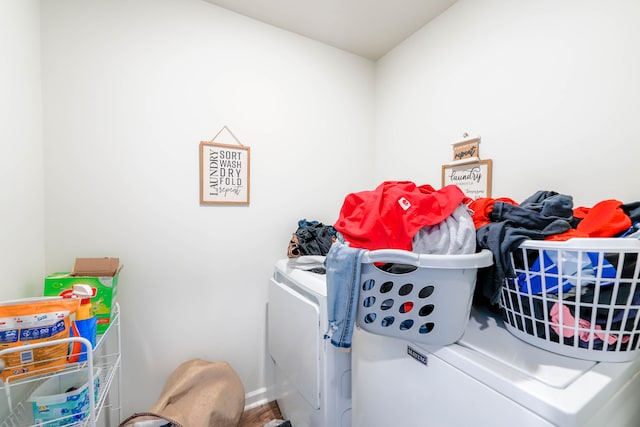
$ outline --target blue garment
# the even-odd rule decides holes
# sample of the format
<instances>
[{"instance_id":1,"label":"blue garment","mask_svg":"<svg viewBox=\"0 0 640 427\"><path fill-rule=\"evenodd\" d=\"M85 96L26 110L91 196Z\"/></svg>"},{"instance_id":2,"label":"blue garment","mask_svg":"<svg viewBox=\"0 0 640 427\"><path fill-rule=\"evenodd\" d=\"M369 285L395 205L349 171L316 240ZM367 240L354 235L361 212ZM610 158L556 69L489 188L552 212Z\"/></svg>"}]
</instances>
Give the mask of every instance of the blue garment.
<instances>
[{"instance_id":1,"label":"blue garment","mask_svg":"<svg viewBox=\"0 0 640 427\"><path fill-rule=\"evenodd\" d=\"M640 223L635 221L629 229L619 235L618 237L636 238L640 238Z\"/></svg>"},{"instance_id":2,"label":"blue garment","mask_svg":"<svg viewBox=\"0 0 640 427\"><path fill-rule=\"evenodd\" d=\"M328 329L325 338L329 338L334 346L341 348L350 348L355 323L359 293L359 287L363 249L352 248L345 244L336 241L331 247L326 257L327 306L328 312Z\"/></svg>"},{"instance_id":3,"label":"blue garment","mask_svg":"<svg viewBox=\"0 0 640 427\"><path fill-rule=\"evenodd\" d=\"M517 277L521 293L529 293L529 282L531 294L543 294L542 276L544 276L545 294L558 293L558 253L563 253L563 259L561 260L563 273L562 278L562 289L564 293L576 285L578 272L577 257L577 252L565 251L542 251L544 271L541 271L541 261L538 257L528 271L529 281L527 283L527 274L522 273ZM616 269L605 259L599 264L599 254L595 252L586 252L583 256L582 265L580 266L581 286L595 283L599 273L601 279L600 286L612 285L613 281L607 279L616 279Z\"/></svg>"}]
</instances>

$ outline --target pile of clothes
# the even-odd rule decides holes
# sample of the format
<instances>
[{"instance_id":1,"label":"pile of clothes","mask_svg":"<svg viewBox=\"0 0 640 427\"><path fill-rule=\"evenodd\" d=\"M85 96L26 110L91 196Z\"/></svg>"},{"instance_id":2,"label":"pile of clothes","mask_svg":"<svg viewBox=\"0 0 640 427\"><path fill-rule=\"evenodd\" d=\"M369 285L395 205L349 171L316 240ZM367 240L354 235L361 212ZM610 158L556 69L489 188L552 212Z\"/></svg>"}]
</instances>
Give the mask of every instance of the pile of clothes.
<instances>
[{"instance_id":1,"label":"pile of clothes","mask_svg":"<svg viewBox=\"0 0 640 427\"><path fill-rule=\"evenodd\" d=\"M494 255L494 264L491 268L483 270L479 279L482 295L491 304L497 304L505 278L514 278L515 274L510 265L510 255L526 240L548 240L561 241L576 237L633 237L638 232L640 223L640 202L625 204L616 200L604 200L591 207L573 207L573 197L551 191L538 191L519 204L511 199L503 198L497 199L483 198L473 201L469 206L473 211L473 220L476 227L477 243L479 249L490 249Z\"/></svg>"},{"instance_id":2,"label":"pile of clothes","mask_svg":"<svg viewBox=\"0 0 640 427\"><path fill-rule=\"evenodd\" d=\"M626 345L635 326L635 320L640 302L640 286L636 286L638 254L621 251L582 251L572 248L560 250L518 249L525 240L565 241L574 238L640 238L640 202L626 203L611 199L602 201L591 207L574 207L572 197L552 191L538 191L519 204L510 199L478 199L470 204L476 229L478 249L490 249L494 255L494 266L480 270L477 283L477 300L495 306L499 304L501 295L507 298L506 305L520 308L525 316L538 321L514 325L532 335L548 339L543 320L548 319L555 334L551 339L558 340L560 335L567 344L573 345L573 335L578 335L580 347L599 349L608 344L612 350L619 340ZM503 294L503 286L508 286L510 292ZM602 332L614 330L621 334ZM617 309L609 308L612 303Z\"/></svg>"},{"instance_id":3,"label":"pile of clothes","mask_svg":"<svg viewBox=\"0 0 640 427\"><path fill-rule=\"evenodd\" d=\"M383 249L398 249L428 254L457 254L472 253L476 252L475 227L467 205L471 201L456 185L449 185L437 190L428 184L419 186L409 181L386 181L373 190L347 194L340 211L339 217L334 225L351 247L370 250Z\"/></svg>"},{"instance_id":4,"label":"pile of clothes","mask_svg":"<svg viewBox=\"0 0 640 427\"><path fill-rule=\"evenodd\" d=\"M341 238L333 226L327 226L318 221L309 221L306 219L300 219L296 230L292 235L287 250L287 255L290 260L290 266L320 274L325 274L326 270L324 264L325 257L334 242Z\"/></svg>"}]
</instances>

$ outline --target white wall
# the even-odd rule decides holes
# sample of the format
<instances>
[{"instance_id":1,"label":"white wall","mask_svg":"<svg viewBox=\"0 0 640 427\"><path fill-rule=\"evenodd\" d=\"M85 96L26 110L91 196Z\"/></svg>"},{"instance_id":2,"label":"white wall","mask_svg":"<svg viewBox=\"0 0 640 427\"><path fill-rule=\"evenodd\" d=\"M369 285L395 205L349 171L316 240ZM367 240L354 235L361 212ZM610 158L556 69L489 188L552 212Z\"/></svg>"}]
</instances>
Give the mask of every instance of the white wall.
<instances>
[{"instance_id":1,"label":"white wall","mask_svg":"<svg viewBox=\"0 0 640 427\"><path fill-rule=\"evenodd\" d=\"M260 392L268 383L269 368L263 351L266 283L276 259L284 256L288 237L301 217L333 223L346 192L371 188L384 179L406 179L439 185L441 165L451 159L451 144L465 132L482 135L481 156L494 159L494 195L522 199L540 188L574 194L577 203L588 205L607 197L633 202L638 198L632 173L638 152L638 56L640 5L631 0L606 5L598 1L528 2L462 0L374 65L368 61L242 17L197 0L58 0L54 2L4 0L0 5L0 53L9 59L0 70L0 89L10 97L0 97L2 155L0 161L3 228L0 235L0 258L6 285L0 290L3 299L38 293L44 273L70 268L76 256L119 256L123 263L120 298L123 307L125 415L152 405L167 375L182 361L194 357L230 361L240 374L247 392ZM227 124L244 144L251 146L251 206L200 206L198 202L198 142L212 137ZM41 115L40 81L44 95Z\"/></svg>"},{"instance_id":2,"label":"white wall","mask_svg":"<svg viewBox=\"0 0 640 427\"><path fill-rule=\"evenodd\" d=\"M640 26L640 2L629 0L611 2L573 0L564 1L461 0L377 63L377 154L376 171L379 179L410 179L440 187L441 165L452 161L452 143L461 139L464 132L481 135L480 156L493 159L493 197L509 197L521 201L541 188L573 195L575 205L591 206L600 200L613 198L626 202L639 200L635 172L640 154L639 136L640 96Z\"/></svg>"},{"instance_id":3,"label":"white wall","mask_svg":"<svg viewBox=\"0 0 640 427\"><path fill-rule=\"evenodd\" d=\"M43 189L42 126L42 107L40 53L40 8L38 0L3 0L0 4L0 109L0 216L2 223L0 230L0 269L3 283L0 287L0 296L2 300L31 296L40 291L44 271Z\"/></svg>"},{"instance_id":4,"label":"white wall","mask_svg":"<svg viewBox=\"0 0 640 427\"><path fill-rule=\"evenodd\" d=\"M260 392L268 383L269 368L264 355L266 288L275 260L286 256L287 243L301 218L333 224L346 192L372 186L372 163L374 66L372 62L234 14L199 0L61 0L42 3L46 229L47 272L70 269L76 256L119 256L124 266L120 281L123 330L124 415L147 409L154 403L167 376L180 363L193 357L229 361L242 379L246 392ZM247 206L199 206L198 153L200 140L210 140L226 124L244 145L251 146L251 204Z\"/></svg>"}]
</instances>

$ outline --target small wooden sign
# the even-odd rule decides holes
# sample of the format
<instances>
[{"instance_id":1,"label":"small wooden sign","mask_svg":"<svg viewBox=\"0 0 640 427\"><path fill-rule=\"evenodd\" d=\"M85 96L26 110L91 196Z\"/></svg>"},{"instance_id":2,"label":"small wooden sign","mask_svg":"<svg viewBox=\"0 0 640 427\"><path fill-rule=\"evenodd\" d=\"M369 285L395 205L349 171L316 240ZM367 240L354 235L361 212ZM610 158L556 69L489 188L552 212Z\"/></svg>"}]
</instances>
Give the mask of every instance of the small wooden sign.
<instances>
[{"instance_id":1,"label":"small wooden sign","mask_svg":"<svg viewBox=\"0 0 640 427\"><path fill-rule=\"evenodd\" d=\"M218 143L210 141L200 141L200 204L249 204L250 200L250 147L242 145L234 145Z\"/></svg>"},{"instance_id":2,"label":"small wooden sign","mask_svg":"<svg viewBox=\"0 0 640 427\"><path fill-rule=\"evenodd\" d=\"M467 139L453 144L453 160L455 161L467 159L472 158L479 158L479 151L480 137L477 138Z\"/></svg>"},{"instance_id":3,"label":"small wooden sign","mask_svg":"<svg viewBox=\"0 0 640 427\"><path fill-rule=\"evenodd\" d=\"M485 198L491 197L492 177L492 159L478 161L459 164L445 165L442 166L442 186L453 184L457 185L467 197L474 199Z\"/></svg>"}]
</instances>

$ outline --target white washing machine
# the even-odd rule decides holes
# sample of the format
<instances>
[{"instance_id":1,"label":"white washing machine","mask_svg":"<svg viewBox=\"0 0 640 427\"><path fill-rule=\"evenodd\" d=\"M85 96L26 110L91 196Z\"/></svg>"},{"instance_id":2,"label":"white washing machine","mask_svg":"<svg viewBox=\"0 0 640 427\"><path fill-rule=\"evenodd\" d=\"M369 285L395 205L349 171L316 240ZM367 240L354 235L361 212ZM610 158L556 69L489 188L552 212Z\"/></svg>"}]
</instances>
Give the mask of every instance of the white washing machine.
<instances>
[{"instance_id":1,"label":"white washing machine","mask_svg":"<svg viewBox=\"0 0 640 427\"><path fill-rule=\"evenodd\" d=\"M294 261L283 258L276 263L273 277L269 281L268 289L267 344L269 353L275 364L275 385L276 399L283 416L296 427L351 427L351 353L338 350L323 336L327 331L327 292L325 275L299 269L293 267Z\"/></svg>"},{"instance_id":2,"label":"white washing machine","mask_svg":"<svg viewBox=\"0 0 640 427\"><path fill-rule=\"evenodd\" d=\"M601 363L565 357L532 346L511 335L504 327L501 319L473 307L466 333L458 343L443 347L431 347L371 334L356 327L353 339L353 427L386 427L390 426L419 427L434 426L439 427L482 426L501 427L554 426L571 427L635 427L640 426L640 359L623 363Z\"/></svg>"}]
</instances>

